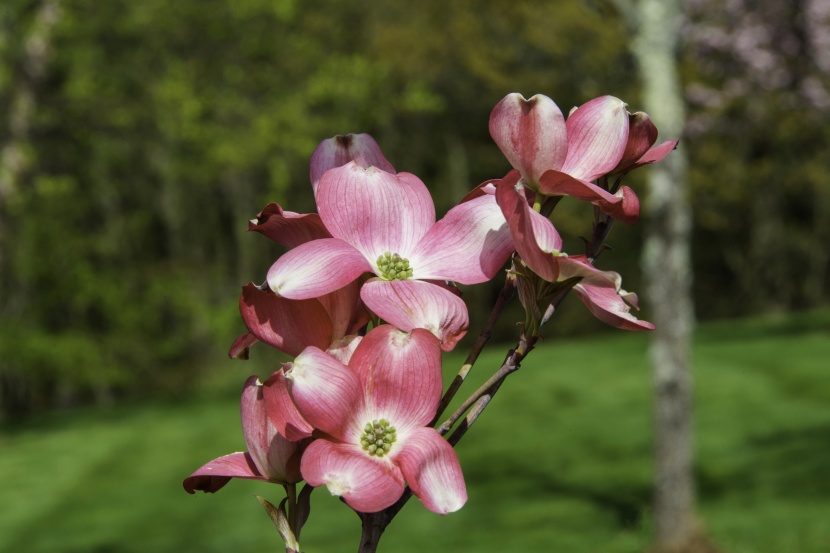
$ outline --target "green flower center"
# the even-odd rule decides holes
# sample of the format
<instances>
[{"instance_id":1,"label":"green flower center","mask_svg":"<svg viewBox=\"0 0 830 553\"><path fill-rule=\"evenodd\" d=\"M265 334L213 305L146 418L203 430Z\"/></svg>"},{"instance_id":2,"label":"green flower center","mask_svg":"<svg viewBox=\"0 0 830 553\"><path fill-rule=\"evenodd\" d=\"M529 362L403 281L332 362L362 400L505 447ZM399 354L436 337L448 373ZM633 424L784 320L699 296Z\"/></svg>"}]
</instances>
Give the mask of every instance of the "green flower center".
<instances>
[{"instance_id":1,"label":"green flower center","mask_svg":"<svg viewBox=\"0 0 830 553\"><path fill-rule=\"evenodd\" d=\"M413 271L410 267L409 260L396 253L390 253L388 251L378 257L377 262L378 271L381 277L387 280L405 280L412 277Z\"/></svg>"},{"instance_id":2,"label":"green flower center","mask_svg":"<svg viewBox=\"0 0 830 553\"><path fill-rule=\"evenodd\" d=\"M381 419L370 422L365 425L363 434L360 441L363 450L371 456L383 457L390 450L391 446L396 440L396 430L387 419Z\"/></svg>"}]
</instances>

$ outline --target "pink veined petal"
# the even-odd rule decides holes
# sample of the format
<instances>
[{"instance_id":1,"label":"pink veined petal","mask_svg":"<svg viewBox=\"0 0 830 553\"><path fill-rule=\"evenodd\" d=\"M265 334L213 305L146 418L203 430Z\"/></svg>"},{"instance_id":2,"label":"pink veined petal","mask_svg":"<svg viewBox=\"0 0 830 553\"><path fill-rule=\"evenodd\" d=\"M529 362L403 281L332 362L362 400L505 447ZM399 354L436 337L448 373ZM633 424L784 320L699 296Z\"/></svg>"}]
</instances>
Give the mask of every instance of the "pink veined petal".
<instances>
[{"instance_id":1,"label":"pink veined petal","mask_svg":"<svg viewBox=\"0 0 830 553\"><path fill-rule=\"evenodd\" d=\"M354 333L369 322L369 317L360 298L360 283L356 280L341 288L318 298L320 302L327 312L333 328L329 343ZM322 350L329 345L319 346Z\"/></svg>"},{"instance_id":2,"label":"pink veined petal","mask_svg":"<svg viewBox=\"0 0 830 553\"><path fill-rule=\"evenodd\" d=\"M193 494L198 490L207 493L214 493L226 485L231 478L266 480L268 479L259 473L251 457L246 452L237 452L212 460L198 469L183 481L183 487L188 493Z\"/></svg>"},{"instance_id":3,"label":"pink veined petal","mask_svg":"<svg viewBox=\"0 0 830 553\"><path fill-rule=\"evenodd\" d=\"M663 159L672 151L677 147L679 140L673 140L664 142L657 146L655 146L648 150L629 170L648 164L656 163Z\"/></svg>"},{"instance_id":4,"label":"pink veined petal","mask_svg":"<svg viewBox=\"0 0 830 553\"><path fill-rule=\"evenodd\" d=\"M270 290L263 291L251 283L243 287L239 303L240 312L244 323L256 338L292 356L297 356L306 346L328 347L332 340L332 324L328 314L321 303L315 299L299 300L290 300L278 296Z\"/></svg>"},{"instance_id":5,"label":"pink veined petal","mask_svg":"<svg viewBox=\"0 0 830 553\"><path fill-rule=\"evenodd\" d=\"M528 267L545 280L552 282L558 280L558 266L555 262L552 252L559 252L562 247L562 240L551 221L529 207L525 195L525 187L520 183L512 185L508 182L502 182L497 189L497 200L508 222L516 249L524 262Z\"/></svg>"},{"instance_id":6,"label":"pink veined petal","mask_svg":"<svg viewBox=\"0 0 830 553\"><path fill-rule=\"evenodd\" d=\"M613 96L603 96L585 103L571 114L566 123L568 140L567 158L561 168L551 167L547 169L558 169L576 178L591 181L612 171L618 164L625 150L628 138L629 122L625 103Z\"/></svg>"},{"instance_id":7,"label":"pink veined petal","mask_svg":"<svg viewBox=\"0 0 830 553\"><path fill-rule=\"evenodd\" d=\"M392 454L393 461L399 465L406 481L414 493L428 509L439 514L445 514L459 510L466 503L467 497L466 486L456 452L448 442L433 428L416 428L408 435L404 444Z\"/></svg>"},{"instance_id":8,"label":"pink veined petal","mask_svg":"<svg viewBox=\"0 0 830 553\"><path fill-rule=\"evenodd\" d=\"M557 105L545 95L536 95L527 100L521 94L513 93L503 98L492 110L489 123L490 134L512 166L520 171L522 175L531 185L535 185L542 173L549 169L559 169L565 160L568 149L568 133L563 115Z\"/></svg>"},{"instance_id":9,"label":"pink veined petal","mask_svg":"<svg viewBox=\"0 0 830 553\"><path fill-rule=\"evenodd\" d=\"M451 351L457 342L465 335L469 326L469 315L464 301L454 293L438 285L417 280L389 281L378 279L371 279L363 285L361 293L367 306L383 320L406 332L419 328L429 331L439 340L444 351Z\"/></svg>"},{"instance_id":10,"label":"pink veined petal","mask_svg":"<svg viewBox=\"0 0 830 553\"><path fill-rule=\"evenodd\" d=\"M366 394L367 420L360 420L361 427L372 420L382 418L388 419L401 435L409 428L427 425L435 415L442 391L441 352L437 339L425 329L415 329L409 334L389 325L382 325L375 328L366 335L352 356L350 367L356 370L362 387Z\"/></svg>"},{"instance_id":11,"label":"pink veined petal","mask_svg":"<svg viewBox=\"0 0 830 553\"><path fill-rule=\"evenodd\" d=\"M235 340L229 350L228 355L231 359L245 360L249 359L249 347L260 341L257 337L250 333L244 333Z\"/></svg>"},{"instance_id":12,"label":"pink veined petal","mask_svg":"<svg viewBox=\"0 0 830 553\"><path fill-rule=\"evenodd\" d=\"M332 238L316 240L301 245L291 250L279 258L268 271L267 280L269 287L276 293L285 298L292 299L306 299L315 298L332 292L348 284L364 273L373 269L360 253L344 241Z\"/></svg>"},{"instance_id":13,"label":"pink veined petal","mask_svg":"<svg viewBox=\"0 0 830 553\"><path fill-rule=\"evenodd\" d=\"M640 212L640 203L638 198L634 192L630 187L623 185L614 195L623 199L620 203L611 205L604 206L600 204L600 208L616 219L626 224L632 225L639 220Z\"/></svg>"},{"instance_id":14,"label":"pink veined petal","mask_svg":"<svg viewBox=\"0 0 830 553\"><path fill-rule=\"evenodd\" d=\"M330 493L343 498L350 507L361 512L377 512L393 504L402 496L404 489L404 480L399 468L389 460L372 457L362 451L359 446L348 444L338 444L319 438L310 444L301 461L301 469L304 479L312 486L326 485Z\"/></svg>"},{"instance_id":15,"label":"pink veined petal","mask_svg":"<svg viewBox=\"0 0 830 553\"><path fill-rule=\"evenodd\" d=\"M637 331L654 330L654 325L646 321L637 319L630 312L630 308L623 299L614 289L590 286L584 286L578 283L573 290L591 312L600 320L610 325L624 330Z\"/></svg>"},{"instance_id":16,"label":"pink veined petal","mask_svg":"<svg viewBox=\"0 0 830 553\"><path fill-rule=\"evenodd\" d=\"M410 257L410 265L413 270L413 278L422 280L431 279L448 280L466 284L475 284L490 280L503 266L514 250L509 228L494 195L485 195L457 205L429 230Z\"/></svg>"},{"instance_id":17,"label":"pink veined petal","mask_svg":"<svg viewBox=\"0 0 830 553\"><path fill-rule=\"evenodd\" d=\"M363 337L358 335L349 335L332 343L326 352L344 365L348 365L353 354Z\"/></svg>"},{"instance_id":18,"label":"pink veined petal","mask_svg":"<svg viewBox=\"0 0 830 553\"><path fill-rule=\"evenodd\" d=\"M313 427L302 417L290 396L283 368L276 372L263 383L262 390L267 405L266 412L270 422L274 425L278 433L290 441L299 441L312 435Z\"/></svg>"},{"instance_id":19,"label":"pink veined petal","mask_svg":"<svg viewBox=\"0 0 830 553\"><path fill-rule=\"evenodd\" d=\"M613 173L624 172L647 152L656 141L658 133L657 129L647 114L643 112L637 112L632 114L628 113L629 121L629 132L626 147L622 157Z\"/></svg>"},{"instance_id":20,"label":"pink veined petal","mask_svg":"<svg viewBox=\"0 0 830 553\"><path fill-rule=\"evenodd\" d=\"M268 401L263 392L263 386L255 375L246 380L241 399L241 414L243 434L249 454L253 460L260 474L273 481L284 483L295 483L301 479L295 462L293 468L291 462L300 445L296 442L288 440L279 434L276 427L269 419L267 412Z\"/></svg>"},{"instance_id":21,"label":"pink veined petal","mask_svg":"<svg viewBox=\"0 0 830 553\"><path fill-rule=\"evenodd\" d=\"M490 179L478 185L464 196L458 203L461 204L485 195L495 195L496 187L497 183L504 179ZM515 175L516 180L522 177L517 170L514 169L509 172L505 178L506 179Z\"/></svg>"},{"instance_id":22,"label":"pink veined petal","mask_svg":"<svg viewBox=\"0 0 830 553\"><path fill-rule=\"evenodd\" d=\"M387 251L406 257L435 221L434 205L426 187L416 176L406 173L392 174L373 167L365 169L352 162L344 166L326 172L321 179L317 191L317 203L321 218L332 235L352 245L372 263L381 255Z\"/></svg>"},{"instance_id":23,"label":"pink veined petal","mask_svg":"<svg viewBox=\"0 0 830 553\"><path fill-rule=\"evenodd\" d=\"M364 395L363 388L355 372L324 352L311 346L297 357L293 363L285 363L284 369L290 395L300 414L313 427L320 430L341 441L350 441L355 435L360 433L365 421Z\"/></svg>"},{"instance_id":24,"label":"pink veined petal","mask_svg":"<svg viewBox=\"0 0 830 553\"><path fill-rule=\"evenodd\" d=\"M575 277L583 277L579 284L600 287L610 288L615 291L618 290L621 284L621 278L618 273L611 271L603 271L594 267L584 255L576 255L572 256L561 256L556 258L559 268L559 275L558 280L562 281Z\"/></svg>"},{"instance_id":25,"label":"pink veined petal","mask_svg":"<svg viewBox=\"0 0 830 553\"><path fill-rule=\"evenodd\" d=\"M342 166L352 161L365 168L374 166L390 173L395 173L395 169L384 156L375 140L368 134L350 134L344 135L338 135L322 141L313 152L310 162L310 179L315 194L319 180L326 171Z\"/></svg>"},{"instance_id":26,"label":"pink veined petal","mask_svg":"<svg viewBox=\"0 0 830 553\"><path fill-rule=\"evenodd\" d=\"M317 214L299 214L283 210L277 203L270 203L255 218L249 221L248 230L255 231L288 248L292 248L312 240L331 237Z\"/></svg>"},{"instance_id":27,"label":"pink veined petal","mask_svg":"<svg viewBox=\"0 0 830 553\"><path fill-rule=\"evenodd\" d=\"M599 207L602 211L627 224L633 224L639 218L639 202L631 189L625 190L623 186L616 196L606 190L587 181L576 179L565 173L551 170L545 173L540 179L540 191L547 195L567 195L583 201L587 201Z\"/></svg>"}]
</instances>

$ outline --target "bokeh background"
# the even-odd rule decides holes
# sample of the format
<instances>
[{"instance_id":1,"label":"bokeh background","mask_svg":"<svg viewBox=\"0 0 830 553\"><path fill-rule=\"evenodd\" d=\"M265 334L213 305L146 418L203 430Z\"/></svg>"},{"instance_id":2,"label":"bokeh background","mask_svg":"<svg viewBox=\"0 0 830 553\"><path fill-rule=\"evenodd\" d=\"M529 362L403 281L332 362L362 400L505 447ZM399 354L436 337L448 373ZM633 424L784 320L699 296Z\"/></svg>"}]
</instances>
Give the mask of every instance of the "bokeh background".
<instances>
[{"instance_id":1,"label":"bokeh background","mask_svg":"<svg viewBox=\"0 0 830 553\"><path fill-rule=\"evenodd\" d=\"M483 180L500 177L510 168L487 132L489 111L507 92L550 95L564 111L604 93L621 97L636 112L641 94L622 3L599 0L478 0L400 2L297 0L3 0L0 9L0 551L279 551L279 541L252 493L280 495L276 489L235 481L216 496L189 497L179 481L205 461L244 447L238 425L238 394L248 374L268 375L282 358L260 347L248 362L227 360L226 349L243 328L236 305L241 285L261 281L280 250L262 236L247 233L247 221L270 201L297 212L313 211L308 158L321 139L349 132L371 133L397 170L416 173L431 189L440 215ZM681 139L689 164L696 333L698 486L702 524L723 552L830 552L830 313L827 309L830 255L830 4L827 0L686 0L678 53L688 120ZM643 551L650 536L650 388L645 337L610 333L570 297L550 326L549 337L459 448L471 491L471 502L461 513L437 518L413 502L393 524L381 545L393 550ZM318 490L305 542L308 551L351 551L356 547L360 523L346 508ZM642 228L617 226L599 266L622 273L626 290L639 290ZM555 221L571 252L590 231L590 209L563 201ZM484 364L497 367L521 317L515 304L503 319ZM465 289L475 335L499 289L498 284ZM626 180L647 201L646 170L638 170ZM460 354L445 361L460 366Z\"/></svg>"}]
</instances>

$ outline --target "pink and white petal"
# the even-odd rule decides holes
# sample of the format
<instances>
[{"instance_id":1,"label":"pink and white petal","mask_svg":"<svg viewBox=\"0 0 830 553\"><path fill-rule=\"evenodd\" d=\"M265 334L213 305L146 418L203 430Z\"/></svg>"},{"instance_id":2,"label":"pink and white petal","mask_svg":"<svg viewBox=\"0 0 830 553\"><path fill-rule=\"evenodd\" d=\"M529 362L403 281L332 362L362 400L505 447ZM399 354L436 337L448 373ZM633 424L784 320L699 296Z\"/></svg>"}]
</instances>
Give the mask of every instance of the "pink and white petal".
<instances>
[{"instance_id":1,"label":"pink and white petal","mask_svg":"<svg viewBox=\"0 0 830 553\"><path fill-rule=\"evenodd\" d=\"M288 381L288 391L300 414L312 426L341 441L350 441L363 430L365 414L363 387L355 372L326 353L311 346L302 352L293 363L284 364L285 377Z\"/></svg>"},{"instance_id":2,"label":"pink and white petal","mask_svg":"<svg viewBox=\"0 0 830 553\"><path fill-rule=\"evenodd\" d=\"M302 417L290 396L287 382L282 368L276 372L263 383L262 390L266 403L266 413L271 424L273 424L279 434L291 441L299 441L312 435L313 427Z\"/></svg>"},{"instance_id":3,"label":"pink and white petal","mask_svg":"<svg viewBox=\"0 0 830 553\"><path fill-rule=\"evenodd\" d=\"M435 222L435 214L433 202L424 184L414 175L403 173L394 175L373 167L366 169L352 162L344 166L327 171L321 179L317 191L317 203L321 218L332 235L352 245L373 263L382 254L387 251L407 257L414 246Z\"/></svg>"},{"instance_id":4,"label":"pink and white petal","mask_svg":"<svg viewBox=\"0 0 830 553\"><path fill-rule=\"evenodd\" d=\"M325 352L330 355L345 365L348 365L353 354L363 337L358 335L353 334L342 338L333 342Z\"/></svg>"},{"instance_id":5,"label":"pink and white petal","mask_svg":"<svg viewBox=\"0 0 830 553\"><path fill-rule=\"evenodd\" d=\"M568 140L567 158L561 168L553 167L576 178L591 181L612 171L620 161L627 146L629 127L628 114L625 103L613 96L602 96L585 103L570 115L566 123Z\"/></svg>"},{"instance_id":6,"label":"pink and white petal","mask_svg":"<svg viewBox=\"0 0 830 553\"><path fill-rule=\"evenodd\" d=\"M243 434L249 454L253 460L259 472L270 480L283 483L298 482L299 472L291 468L291 461L299 447L299 443L288 440L279 434L275 425L270 421L267 413L268 409L268 401L264 394L263 386L255 375L246 380L241 399L241 414Z\"/></svg>"},{"instance_id":7,"label":"pink and white petal","mask_svg":"<svg viewBox=\"0 0 830 553\"><path fill-rule=\"evenodd\" d=\"M344 241L332 238L316 240L301 245L289 251L278 259L268 271L267 282L272 291L287 299L305 299L316 298L339 289L353 281L365 272L370 272L372 268L363 256L354 248Z\"/></svg>"},{"instance_id":8,"label":"pink and white petal","mask_svg":"<svg viewBox=\"0 0 830 553\"><path fill-rule=\"evenodd\" d=\"M574 256L561 256L554 258L559 267L559 273L558 280L561 281L576 277L581 277L580 284L601 287L610 288L614 290L618 290L621 284L621 278L618 273L611 271L603 271L596 268L592 265L584 255L578 255Z\"/></svg>"},{"instance_id":9,"label":"pink and white petal","mask_svg":"<svg viewBox=\"0 0 830 553\"><path fill-rule=\"evenodd\" d=\"M594 204L604 212L627 224L631 224L639 218L639 201L631 189L627 187L621 187L617 194L612 194L606 190L587 181L576 179L566 173L555 171L548 171L542 177L540 183L540 189L543 194L550 195L565 195Z\"/></svg>"},{"instance_id":10,"label":"pink and white petal","mask_svg":"<svg viewBox=\"0 0 830 553\"><path fill-rule=\"evenodd\" d=\"M409 258L413 273L413 278L421 280L436 279L453 281L465 284L477 284L491 279L503 266L514 250L510 230L494 195L487 194L455 206L429 230Z\"/></svg>"},{"instance_id":11,"label":"pink and white petal","mask_svg":"<svg viewBox=\"0 0 830 553\"><path fill-rule=\"evenodd\" d=\"M375 140L368 134L350 134L344 135L338 135L322 141L313 152L310 162L310 178L312 186L315 192L319 181L323 174L330 169L342 166L352 161L365 168L374 166L390 173L395 173L395 169L384 156Z\"/></svg>"},{"instance_id":12,"label":"pink and white petal","mask_svg":"<svg viewBox=\"0 0 830 553\"><path fill-rule=\"evenodd\" d=\"M249 359L249 348L260 340L251 333L244 333L236 338L228 352L228 356L232 359L246 360Z\"/></svg>"},{"instance_id":13,"label":"pink and white petal","mask_svg":"<svg viewBox=\"0 0 830 553\"><path fill-rule=\"evenodd\" d=\"M261 291L253 282L243 287L239 303L239 307L243 322L256 338L292 356L297 356L306 346L327 347L332 340L332 324L328 314L321 303L315 299L291 300L278 296L270 290Z\"/></svg>"},{"instance_id":14,"label":"pink and white petal","mask_svg":"<svg viewBox=\"0 0 830 553\"><path fill-rule=\"evenodd\" d=\"M467 497L466 486L457 454L450 444L433 428L417 428L410 433L400 448L393 450L392 460L399 465L407 483L414 493L428 509L439 514L445 514L459 510L466 503Z\"/></svg>"},{"instance_id":15,"label":"pink and white petal","mask_svg":"<svg viewBox=\"0 0 830 553\"><path fill-rule=\"evenodd\" d=\"M333 443L324 439L318 439L311 443L301 459L302 474L307 483L315 487L325 485L331 494L343 498L350 507L361 512L376 512L392 505L402 496L405 486L403 477L399 468L388 460L371 457L355 445Z\"/></svg>"},{"instance_id":16,"label":"pink and white petal","mask_svg":"<svg viewBox=\"0 0 830 553\"><path fill-rule=\"evenodd\" d=\"M530 208L526 199L524 186L520 183L511 186L508 182L502 182L497 189L497 200L504 215L508 222L515 247L524 262L528 267L545 280L552 282L556 281L558 277L558 267L553 261L552 252L559 252L562 247L562 240L550 220Z\"/></svg>"},{"instance_id":17,"label":"pink and white petal","mask_svg":"<svg viewBox=\"0 0 830 553\"><path fill-rule=\"evenodd\" d=\"M277 203L270 203L255 218L249 221L248 230L255 231L288 248L292 248L309 241L322 238L331 238L330 234L317 214L299 214L283 210Z\"/></svg>"},{"instance_id":18,"label":"pink and white petal","mask_svg":"<svg viewBox=\"0 0 830 553\"><path fill-rule=\"evenodd\" d=\"M266 480L268 479L259 473L251 457L246 452L237 452L212 460L198 469L183 481L183 487L188 493L193 494L198 490L207 493L214 493L223 487L232 478Z\"/></svg>"},{"instance_id":19,"label":"pink and white petal","mask_svg":"<svg viewBox=\"0 0 830 553\"><path fill-rule=\"evenodd\" d=\"M656 141L658 133L657 129L647 114L643 112L637 112L633 114L629 113L629 130L628 139L624 153L613 173L624 172L645 154Z\"/></svg>"},{"instance_id":20,"label":"pink and white petal","mask_svg":"<svg viewBox=\"0 0 830 553\"><path fill-rule=\"evenodd\" d=\"M387 418L401 435L409 428L427 425L435 415L442 391L441 352L437 339L425 329L415 329L410 333L404 332L390 325L382 325L375 328L366 335L352 356L350 367L356 370L361 384L367 395L367 419L361 423L380 418Z\"/></svg>"},{"instance_id":21,"label":"pink and white petal","mask_svg":"<svg viewBox=\"0 0 830 553\"><path fill-rule=\"evenodd\" d=\"M512 166L519 171L528 182L535 185L542 173L549 169L559 169L565 160L568 149L568 137L564 118L558 106L548 96L536 95L527 100L520 94L511 92L495 106L490 115L489 130L492 137Z\"/></svg>"},{"instance_id":22,"label":"pink and white petal","mask_svg":"<svg viewBox=\"0 0 830 553\"><path fill-rule=\"evenodd\" d=\"M360 282L356 280L341 288L318 298L319 301L328 313L333 330L329 339L329 343L354 333L369 321L369 317L360 298ZM326 348L328 344L317 347Z\"/></svg>"},{"instance_id":23,"label":"pink and white petal","mask_svg":"<svg viewBox=\"0 0 830 553\"><path fill-rule=\"evenodd\" d=\"M573 289L592 314L605 323L624 330L637 331L654 330L654 325L646 321L637 319L630 312L630 308L623 299L614 289L577 284Z\"/></svg>"},{"instance_id":24,"label":"pink and white petal","mask_svg":"<svg viewBox=\"0 0 830 553\"><path fill-rule=\"evenodd\" d=\"M459 340L466 334L469 326L469 315L464 301L456 294L441 286L427 282L413 280L397 281L387 281L379 279L371 279L364 284L361 294L367 306L383 320L406 332L419 328L429 331L438 339L444 351L451 351Z\"/></svg>"}]
</instances>

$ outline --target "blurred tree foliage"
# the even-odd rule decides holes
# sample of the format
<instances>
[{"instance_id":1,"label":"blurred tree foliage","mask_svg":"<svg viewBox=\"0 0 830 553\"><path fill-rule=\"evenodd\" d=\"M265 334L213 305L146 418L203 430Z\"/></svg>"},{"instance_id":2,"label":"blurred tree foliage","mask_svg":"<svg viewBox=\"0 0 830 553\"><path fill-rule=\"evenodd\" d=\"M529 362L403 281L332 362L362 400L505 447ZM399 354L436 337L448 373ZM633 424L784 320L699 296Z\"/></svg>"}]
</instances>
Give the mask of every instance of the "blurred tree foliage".
<instances>
[{"instance_id":1,"label":"blurred tree foliage","mask_svg":"<svg viewBox=\"0 0 830 553\"><path fill-rule=\"evenodd\" d=\"M517 0L509 5L496 0L422 1L416 6L397 2L298 0L109 0L5 0L0 8L0 114L0 148L15 146L23 161L0 199L0 409L8 416L50 406L188 390L208 357L218 355L242 329L234 306L241 284L260 280L280 251L270 242L246 233L246 222L270 200L297 212L314 209L307 174L309 155L320 140L338 133L370 132L397 169L417 174L432 188L440 214L478 182L503 175L509 167L487 134L488 110L508 92L546 93L565 110L600 94L614 94L637 108L636 78L618 15L604 2ZM782 105L777 91L749 90L695 123L688 137L701 246L695 250L702 316L744 313L773 305L784 308L826 298L827 256L810 224L827 229L827 182L827 160L820 145L828 132L811 107ZM621 253L605 253L599 265L623 273L627 289L637 289L638 229L619 227L611 237ZM688 84L713 89L745 68L725 65L719 76L693 43L685 60ZM563 201L556 220L577 251L579 234L588 233L586 206ZM788 295L751 280L781 270L786 283L803 261L814 267L809 285L802 279ZM473 320L482 320L492 290L484 287L467 291ZM22 85L34 105L25 133L15 129ZM754 246L753 238L774 217L791 232ZM48 33L43 34L42 13L48 3L60 10ZM587 315L561 332L597 328ZM774 190L765 209L757 191L767 186ZM700 9L693 24L707 23L707 9Z\"/></svg>"}]
</instances>

